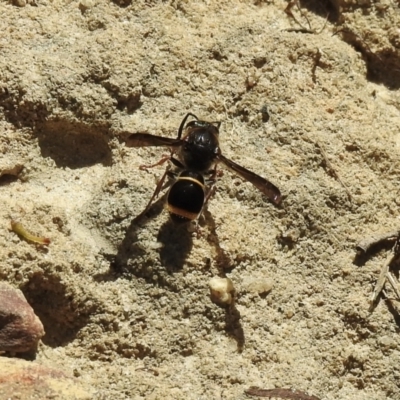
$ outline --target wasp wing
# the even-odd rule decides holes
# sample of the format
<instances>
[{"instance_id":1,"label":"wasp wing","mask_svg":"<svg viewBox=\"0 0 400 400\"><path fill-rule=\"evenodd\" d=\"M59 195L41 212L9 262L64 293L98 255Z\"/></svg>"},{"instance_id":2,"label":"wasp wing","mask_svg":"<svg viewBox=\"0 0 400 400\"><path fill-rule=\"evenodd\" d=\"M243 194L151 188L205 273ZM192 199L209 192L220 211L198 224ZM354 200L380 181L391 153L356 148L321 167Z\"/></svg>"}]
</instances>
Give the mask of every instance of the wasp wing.
<instances>
[{"instance_id":1,"label":"wasp wing","mask_svg":"<svg viewBox=\"0 0 400 400\"><path fill-rule=\"evenodd\" d=\"M276 205L280 204L282 199L280 191L276 186L267 180L260 176L243 167L228 159L219 153L218 158L227 168L236 173L244 179L251 183L265 195Z\"/></svg>"},{"instance_id":2,"label":"wasp wing","mask_svg":"<svg viewBox=\"0 0 400 400\"><path fill-rule=\"evenodd\" d=\"M180 139L168 138L145 133L137 133L130 135L126 141L126 147L140 147L159 146L174 147L178 147L183 144L183 140Z\"/></svg>"}]
</instances>

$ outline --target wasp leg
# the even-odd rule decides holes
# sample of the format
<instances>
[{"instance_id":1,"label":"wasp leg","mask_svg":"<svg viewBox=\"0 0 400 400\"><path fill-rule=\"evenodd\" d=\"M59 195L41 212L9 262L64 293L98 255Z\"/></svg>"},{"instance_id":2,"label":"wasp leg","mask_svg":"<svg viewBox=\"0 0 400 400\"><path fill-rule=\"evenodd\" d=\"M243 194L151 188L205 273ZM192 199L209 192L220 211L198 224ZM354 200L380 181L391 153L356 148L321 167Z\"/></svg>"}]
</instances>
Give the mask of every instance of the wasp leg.
<instances>
[{"instance_id":1,"label":"wasp leg","mask_svg":"<svg viewBox=\"0 0 400 400\"><path fill-rule=\"evenodd\" d=\"M202 215L205 208L208 202L208 201L215 192L216 190L216 178L218 174L218 172L216 168L216 164L213 169L205 173L210 175L211 176L207 178L207 183L211 183L208 190L207 191L202 208L197 218L196 218L194 230L196 233L197 237L201 237L201 230L199 226L199 220Z\"/></svg>"},{"instance_id":2,"label":"wasp leg","mask_svg":"<svg viewBox=\"0 0 400 400\"><path fill-rule=\"evenodd\" d=\"M177 178L177 173L171 170L171 164L180 169L183 169L184 167L181 162L173 157L174 152L171 150L171 155L165 156L158 162L156 164L145 166L145 165L138 167L142 170L146 170L153 167L164 164L166 161L170 161L172 163L167 166L163 175L157 184L155 190L146 207L138 216L139 217L143 216L150 208L153 202L158 196L160 192L168 188L173 182ZM170 180L164 184L166 178L167 176Z\"/></svg>"},{"instance_id":3,"label":"wasp leg","mask_svg":"<svg viewBox=\"0 0 400 400\"><path fill-rule=\"evenodd\" d=\"M216 189L215 184L216 186L217 177L218 173L217 169L217 165L215 165L213 169L207 172L207 174L211 175L206 180L208 184L211 184L206 194L202 209L199 215L198 220L200 216L201 216L206 205L211 196L215 193Z\"/></svg>"},{"instance_id":4,"label":"wasp leg","mask_svg":"<svg viewBox=\"0 0 400 400\"><path fill-rule=\"evenodd\" d=\"M143 165L139 166L139 169L142 170L146 170L163 164L167 161L171 159L171 155L166 155L161 158L157 163L150 165Z\"/></svg>"},{"instance_id":5,"label":"wasp leg","mask_svg":"<svg viewBox=\"0 0 400 400\"><path fill-rule=\"evenodd\" d=\"M168 176L169 177L171 172L168 167L167 167L163 175L157 184L155 190L146 207L145 208L137 217L138 218L142 216L147 213L147 212L150 208L154 200L157 198L161 191L165 189L172 184L172 181L168 182L164 185L165 178Z\"/></svg>"},{"instance_id":6,"label":"wasp leg","mask_svg":"<svg viewBox=\"0 0 400 400\"><path fill-rule=\"evenodd\" d=\"M139 166L139 169L142 170L146 170L164 164L166 161L170 161L173 165L177 167L177 168L184 169L184 166L178 159L174 158L175 151L173 150L171 150L171 154L169 155L164 155L157 163L150 165L143 165Z\"/></svg>"},{"instance_id":7,"label":"wasp leg","mask_svg":"<svg viewBox=\"0 0 400 400\"><path fill-rule=\"evenodd\" d=\"M216 189L215 184L213 184L207 192L203 205L203 206L198 216L194 222L194 228L193 228L197 238L201 237L202 232L200 227L199 224L200 217L201 217L205 209L207 203L211 196L215 193Z\"/></svg>"}]
</instances>

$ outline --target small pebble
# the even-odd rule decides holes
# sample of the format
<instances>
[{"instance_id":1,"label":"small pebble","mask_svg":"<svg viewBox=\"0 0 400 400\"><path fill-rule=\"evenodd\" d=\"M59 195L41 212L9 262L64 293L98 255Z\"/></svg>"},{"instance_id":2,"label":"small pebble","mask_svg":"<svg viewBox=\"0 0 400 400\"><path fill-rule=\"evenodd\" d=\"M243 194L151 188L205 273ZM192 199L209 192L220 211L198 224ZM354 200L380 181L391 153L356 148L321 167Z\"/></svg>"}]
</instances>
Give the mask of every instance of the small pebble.
<instances>
[{"instance_id":1,"label":"small pebble","mask_svg":"<svg viewBox=\"0 0 400 400\"><path fill-rule=\"evenodd\" d=\"M223 278L215 277L210 280L209 283L211 299L214 303L221 305L229 305L233 302L234 288L232 281L228 278Z\"/></svg>"}]
</instances>

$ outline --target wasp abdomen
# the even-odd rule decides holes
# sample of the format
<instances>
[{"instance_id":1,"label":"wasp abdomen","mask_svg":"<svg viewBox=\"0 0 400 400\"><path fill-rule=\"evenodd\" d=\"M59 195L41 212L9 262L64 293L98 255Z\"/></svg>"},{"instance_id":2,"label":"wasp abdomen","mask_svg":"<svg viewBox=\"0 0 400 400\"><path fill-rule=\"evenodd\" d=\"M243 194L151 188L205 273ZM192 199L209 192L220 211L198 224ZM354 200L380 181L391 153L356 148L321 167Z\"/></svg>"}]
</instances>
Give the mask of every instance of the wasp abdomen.
<instances>
[{"instance_id":1,"label":"wasp abdomen","mask_svg":"<svg viewBox=\"0 0 400 400\"><path fill-rule=\"evenodd\" d=\"M180 175L169 191L167 201L167 208L170 214L171 218L174 222L188 222L196 219L201 212L204 202L205 196L204 179L202 175L191 171L185 170Z\"/></svg>"}]
</instances>

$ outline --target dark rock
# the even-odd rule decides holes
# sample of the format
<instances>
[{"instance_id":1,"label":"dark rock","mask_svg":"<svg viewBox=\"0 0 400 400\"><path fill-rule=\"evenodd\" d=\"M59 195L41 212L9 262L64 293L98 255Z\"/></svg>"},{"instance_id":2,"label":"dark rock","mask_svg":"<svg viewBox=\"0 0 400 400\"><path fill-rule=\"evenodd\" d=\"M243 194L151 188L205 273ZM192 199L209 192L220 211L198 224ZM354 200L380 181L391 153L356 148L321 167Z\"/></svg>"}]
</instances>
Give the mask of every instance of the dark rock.
<instances>
[{"instance_id":1,"label":"dark rock","mask_svg":"<svg viewBox=\"0 0 400 400\"><path fill-rule=\"evenodd\" d=\"M45 332L42 324L38 317L34 314L32 307L28 304L22 292L5 283L0 283L0 351L19 352L26 352L35 350L39 341L43 336Z\"/></svg>"}]
</instances>

